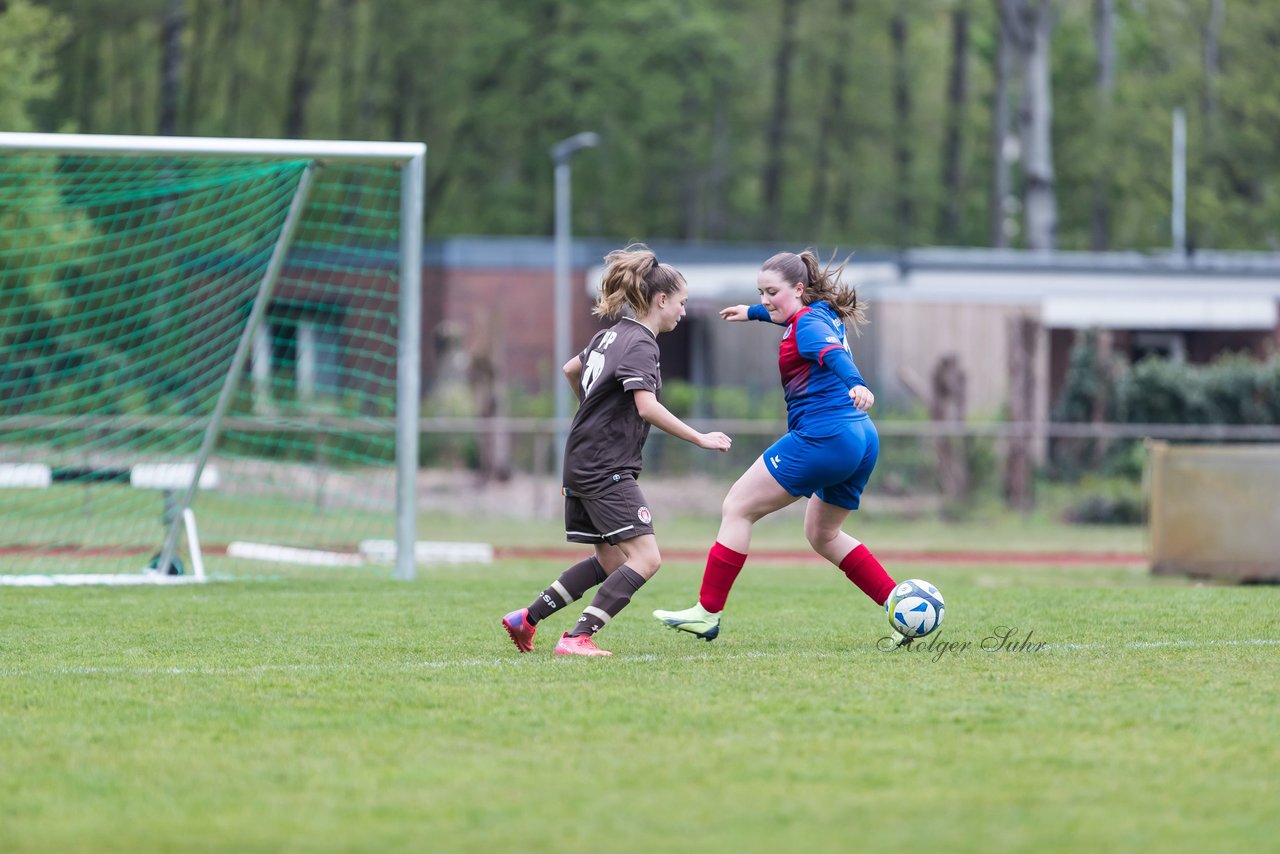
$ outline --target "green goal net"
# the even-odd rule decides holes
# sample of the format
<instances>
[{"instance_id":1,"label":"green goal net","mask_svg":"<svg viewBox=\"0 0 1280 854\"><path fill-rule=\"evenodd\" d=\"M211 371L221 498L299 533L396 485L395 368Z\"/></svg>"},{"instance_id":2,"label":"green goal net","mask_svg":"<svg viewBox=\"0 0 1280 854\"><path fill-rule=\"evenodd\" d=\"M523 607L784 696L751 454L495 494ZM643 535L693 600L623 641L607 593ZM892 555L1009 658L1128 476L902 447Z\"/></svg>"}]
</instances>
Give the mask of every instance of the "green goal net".
<instances>
[{"instance_id":1,"label":"green goal net","mask_svg":"<svg viewBox=\"0 0 1280 854\"><path fill-rule=\"evenodd\" d=\"M301 567L381 567L412 575L412 479L416 461L417 361L398 354L418 351L422 145L176 140L0 134L0 570L7 578L125 574L191 578L197 574L291 571Z\"/></svg>"}]
</instances>

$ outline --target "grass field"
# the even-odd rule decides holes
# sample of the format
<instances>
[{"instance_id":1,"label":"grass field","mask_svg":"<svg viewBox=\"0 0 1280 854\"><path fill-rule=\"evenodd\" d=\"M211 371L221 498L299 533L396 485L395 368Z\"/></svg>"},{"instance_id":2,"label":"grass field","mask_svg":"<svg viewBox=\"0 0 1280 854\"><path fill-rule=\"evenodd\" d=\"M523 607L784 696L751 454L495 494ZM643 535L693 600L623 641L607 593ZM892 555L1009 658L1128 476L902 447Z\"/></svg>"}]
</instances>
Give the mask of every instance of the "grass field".
<instances>
[{"instance_id":1,"label":"grass field","mask_svg":"<svg viewBox=\"0 0 1280 854\"><path fill-rule=\"evenodd\" d=\"M689 562L668 564L599 639L613 659L564 660L550 654L565 614L547 623L532 655L518 655L497 623L503 611L526 604L561 568L556 562L427 569L410 585L360 573L175 588L0 590L0 851L199 850L825 851L928 850L955 851L1272 850L1280 830L1280 589L1206 586L1150 577L1138 568L910 565L892 571L937 582L948 599L948 618L932 649L883 653L884 616L835 571L810 564L749 566L734 594L720 639L709 645L657 625L649 610L691 604L700 568ZM994 636L1001 625L1016 628L1008 642L986 640Z\"/></svg>"}]
</instances>

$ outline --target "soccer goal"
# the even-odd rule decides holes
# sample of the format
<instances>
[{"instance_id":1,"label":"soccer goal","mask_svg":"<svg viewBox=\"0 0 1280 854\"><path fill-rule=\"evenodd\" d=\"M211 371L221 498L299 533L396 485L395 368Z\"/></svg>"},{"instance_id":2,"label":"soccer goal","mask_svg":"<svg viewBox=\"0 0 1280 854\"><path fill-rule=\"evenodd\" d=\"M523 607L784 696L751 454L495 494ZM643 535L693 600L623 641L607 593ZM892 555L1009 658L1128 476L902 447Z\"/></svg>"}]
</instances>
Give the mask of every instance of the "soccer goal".
<instances>
[{"instance_id":1,"label":"soccer goal","mask_svg":"<svg viewBox=\"0 0 1280 854\"><path fill-rule=\"evenodd\" d=\"M0 133L0 578L11 583L66 583L68 579L187 581L218 573L281 572L304 566L382 566L405 580L414 576L414 506L420 386L421 248L425 146L419 143L337 142Z\"/></svg>"}]
</instances>

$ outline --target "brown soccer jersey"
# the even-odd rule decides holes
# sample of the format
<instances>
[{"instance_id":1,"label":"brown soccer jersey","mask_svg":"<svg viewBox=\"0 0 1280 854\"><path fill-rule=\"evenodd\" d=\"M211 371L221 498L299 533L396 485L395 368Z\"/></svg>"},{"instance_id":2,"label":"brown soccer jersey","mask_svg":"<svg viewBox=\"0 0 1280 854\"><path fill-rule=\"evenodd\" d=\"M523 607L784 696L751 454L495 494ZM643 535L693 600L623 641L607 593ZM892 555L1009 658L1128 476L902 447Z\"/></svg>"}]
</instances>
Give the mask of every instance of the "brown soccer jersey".
<instances>
[{"instance_id":1,"label":"brown soccer jersey","mask_svg":"<svg viewBox=\"0 0 1280 854\"><path fill-rule=\"evenodd\" d=\"M625 476L637 477L642 467L642 449L651 426L638 415L632 393L641 389L657 394L661 386L659 352L655 334L639 322L625 318L611 328L597 333L579 356L583 366L581 381L582 401L573 420L565 448L563 485L575 493L590 496L602 493Z\"/></svg>"}]
</instances>

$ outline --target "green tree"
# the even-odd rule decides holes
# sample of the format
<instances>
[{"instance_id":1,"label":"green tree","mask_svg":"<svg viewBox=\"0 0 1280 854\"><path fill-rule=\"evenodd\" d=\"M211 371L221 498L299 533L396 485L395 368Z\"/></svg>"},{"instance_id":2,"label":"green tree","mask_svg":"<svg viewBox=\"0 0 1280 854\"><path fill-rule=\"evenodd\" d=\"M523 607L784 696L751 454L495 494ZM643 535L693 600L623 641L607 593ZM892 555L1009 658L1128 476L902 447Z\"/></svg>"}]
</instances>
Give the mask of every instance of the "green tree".
<instances>
[{"instance_id":1,"label":"green tree","mask_svg":"<svg viewBox=\"0 0 1280 854\"><path fill-rule=\"evenodd\" d=\"M49 11L24 0L14 0L7 4L0 4L0 126L9 131L29 131L34 129L33 110L37 103L50 98L55 94L59 80L55 75L57 46L70 30L67 21Z\"/></svg>"},{"instance_id":2,"label":"green tree","mask_svg":"<svg viewBox=\"0 0 1280 854\"><path fill-rule=\"evenodd\" d=\"M39 345L44 329L66 311L68 299L57 286L64 258L43 254L44 263L18 274L16 260L43 251L40 233L84 230L78 217L61 209L54 158L30 156L0 161L0 167L13 176L0 200L0 312L9 320L0 331L0 364L5 365L7 378L22 378L16 348ZM57 46L69 30L65 19L23 0L17 0L0 9L0 126L13 131L34 130L33 112L56 91L57 79L53 76Z\"/></svg>"},{"instance_id":3,"label":"green tree","mask_svg":"<svg viewBox=\"0 0 1280 854\"><path fill-rule=\"evenodd\" d=\"M1006 161L1000 117L1012 128L1021 64L1009 55L1007 91L1001 91L999 7L1048 9L1048 0L693 0L376 0L25 0L9 3L0 32L0 115L7 128L152 134L164 115L181 134L425 140L429 145L427 214L430 233L544 234L550 232L553 200L548 149L556 140L585 129L602 133L603 146L574 160L575 221L580 231L621 238L753 239L854 248L896 244L1000 244L1003 200L1052 175L1057 207L1057 246L1150 249L1169 246L1170 114L1178 106L1188 113L1188 232L1196 246L1226 248L1280 248L1280 92L1271 84L1280 74L1280 5L1270 0L1102 0L1053 3L1051 39L1052 121L1049 164ZM909 106L909 122L895 121L895 103ZM965 34L967 65L952 34Z\"/></svg>"}]
</instances>

